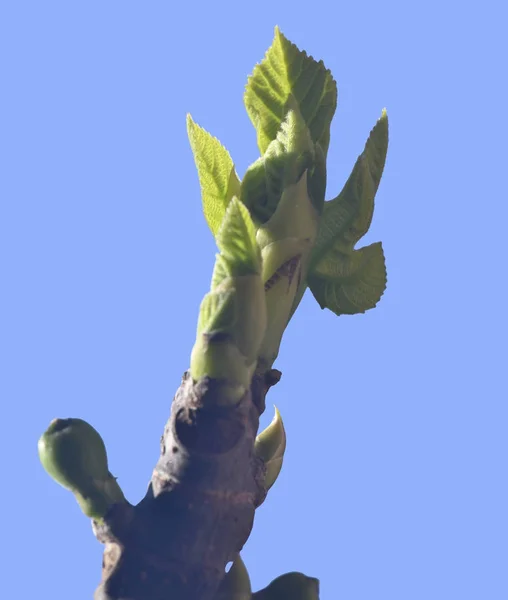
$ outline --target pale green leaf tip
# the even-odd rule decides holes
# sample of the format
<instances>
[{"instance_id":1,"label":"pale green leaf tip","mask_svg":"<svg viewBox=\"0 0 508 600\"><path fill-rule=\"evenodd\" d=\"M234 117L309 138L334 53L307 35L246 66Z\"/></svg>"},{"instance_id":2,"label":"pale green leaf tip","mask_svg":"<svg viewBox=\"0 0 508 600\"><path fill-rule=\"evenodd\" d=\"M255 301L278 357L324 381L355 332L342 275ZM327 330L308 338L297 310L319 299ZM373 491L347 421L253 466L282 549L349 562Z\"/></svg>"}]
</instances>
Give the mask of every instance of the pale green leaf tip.
<instances>
[{"instance_id":1,"label":"pale green leaf tip","mask_svg":"<svg viewBox=\"0 0 508 600\"><path fill-rule=\"evenodd\" d=\"M383 108L380 116L377 122L377 125L381 125L386 128L388 128L388 116L386 108Z\"/></svg>"},{"instance_id":2,"label":"pale green leaf tip","mask_svg":"<svg viewBox=\"0 0 508 600\"><path fill-rule=\"evenodd\" d=\"M270 424L256 437L255 446L255 454L265 462L271 461L274 457L281 457L284 453L286 440L285 431L281 415L276 406L274 406L275 412L274 416Z\"/></svg>"},{"instance_id":3,"label":"pale green leaf tip","mask_svg":"<svg viewBox=\"0 0 508 600\"><path fill-rule=\"evenodd\" d=\"M285 431L284 426L281 414L279 410L276 405L273 405L274 409L274 416L271 423L274 427L276 426L280 431L281 429L284 438Z\"/></svg>"},{"instance_id":4,"label":"pale green leaf tip","mask_svg":"<svg viewBox=\"0 0 508 600\"><path fill-rule=\"evenodd\" d=\"M186 113L186 120L187 130L189 138L194 134L196 130L201 131L206 134L208 132L198 124L194 121L190 113ZM211 134L209 134L212 138ZM191 142L192 144L192 140L191 138Z\"/></svg>"}]
</instances>

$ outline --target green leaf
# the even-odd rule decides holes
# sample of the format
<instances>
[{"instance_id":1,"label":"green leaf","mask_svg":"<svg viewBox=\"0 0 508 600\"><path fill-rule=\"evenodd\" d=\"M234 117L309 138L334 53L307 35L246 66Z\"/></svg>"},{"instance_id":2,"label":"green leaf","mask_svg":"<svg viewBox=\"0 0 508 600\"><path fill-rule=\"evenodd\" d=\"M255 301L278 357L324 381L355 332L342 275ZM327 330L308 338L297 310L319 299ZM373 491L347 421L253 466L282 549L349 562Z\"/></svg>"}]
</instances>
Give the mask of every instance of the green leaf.
<instances>
[{"instance_id":1,"label":"green leaf","mask_svg":"<svg viewBox=\"0 0 508 600\"><path fill-rule=\"evenodd\" d=\"M197 334L226 331L233 328L237 320L235 296L235 290L232 288L219 291L213 291L205 295L201 303L198 320Z\"/></svg>"},{"instance_id":2,"label":"green leaf","mask_svg":"<svg viewBox=\"0 0 508 600\"><path fill-rule=\"evenodd\" d=\"M261 268L261 257L260 250L256 241L256 228L250 216L249 210L234 196L227 208L221 225L216 236L216 242L231 274L235 276L260 273Z\"/></svg>"},{"instance_id":3,"label":"green leaf","mask_svg":"<svg viewBox=\"0 0 508 600\"><path fill-rule=\"evenodd\" d=\"M200 307L196 341L191 352L191 374L195 382L205 376L225 380L221 401L234 403L242 396L249 383L256 365L257 355L265 334L267 317L262 269L261 252L256 239L256 230L248 209L234 196L227 208L221 225L215 237L219 250L212 278L211 292L204 297Z\"/></svg>"},{"instance_id":4,"label":"green leaf","mask_svg":"<svg viewBox=\"0 0 508 600\"><path fill-rule=\"evenodd\" d=\"M271 218L275 211L285 188L298 182L305 171L313 168L314 164L315 150L308 128L303 119L297 106L292 106L281 125L276 137L269 145L263 156L250 166L246 172L241 185L241 200L249 209L258 223L263 224ZM323 206L316 207L319 211Z\"/></svg>"},{"instance_id":5,"label":"green leaf","mask_svg":"<svg viewBox=\"0 0 508 600\"><path fill-rule=\"evenodd\" d=\"M308 279L308 284L314 296L322 308L328 308L336 314L353 314L362 313L376 305L386 288L386 272L384 256L380 242L358 250L353 248L369 229L374 211L374 200L382 174L386 157L388 141L388 120L385 110L371 132L362 154L358 157L353 170L342 191L334 200L325 203L318 234L312 253Z\"/></svg>"},{"instance_id":6,"label":"green leaf","mask_svg":"<svg viewBox=\"0 0 508 600\"><path fill-rule=\"evenodd\" d=\"M313 143L319 142L326 155L328 149L330 133L330 124L337 105L337 88L330 71L326 69L322 61L317 61L288 40L276 26L273 42L261 63L257 64L248 80L244 97L245 106L257 133L258 146L263 156L270 142L274 140L286 115L288 102L292 96L296 101L310 132Z\"/></svg>"},{"instance_id":7,"label":"green leaf","mask_svg":"<svg viewBox=\"0 0 508 600\"><path fill-rule=\"evenodd\" d=\"M226 279L230 278L232 274L227 261L222 254L216 254L216 258L212 275L211 290L213 290L219 285Z\"/></svg>"},{"instance_id":8,"label":"green leaf","mask_svg":"<svg viewBox=\"0 0 508 600\"><path fill-rule=\"evenodd\" d=\"M226 208L233 196L240 194L240 182L236 173L234 165L229 153L218 140L194 122L189 114L187 116L187 125L188 135L198 172L202 196L203 210L208 224L214 236L216 235L224 216Z\"/></svg>"},{"instance_id":9,"label":"green leaf","mask_svg":"<svg viewBox=\"0 0 508 600\"><path fill-rule=\"evenodd\" d=\"M388 119L385 109L372 130L366 143L364 150L357 160L352 172L340 194L334 199L325 203L319 230L312 257L312 264L319 262L330 249L337 245L344 248L352 248L356 242L369 230L374 208L374 200L383 171L387 152L388 140Z\"/></svg>"},{"instance_id":10,"label":"green leaf","mask_svg":"<svg viewBox=\"0 0 508 600\"><path fill-rule=\"evenodd\" d=\"M320 271L315 271L308 279L309 286L314 296L322 308L327 308L338 315L363 313L367 310L374 308L379 301L386 287L386 272L385 261L381 243L378 242L340 256L338 255L322 264L322 269L327 272L322 277Z\"/></svg>"},{"instance_id":11,"label":"green leaf","mask_svg":"<svg viewBox=\"0 0 508 600\"><path fill-rule=\"evenodd\" d=\"M327 180L326 161L326 157L320 144L318 142L315 146L314 161L313 167L310 171L308 183L308 191L314 205L321 215L325 205L324 204Z\"/></svg>"}]
</instances>

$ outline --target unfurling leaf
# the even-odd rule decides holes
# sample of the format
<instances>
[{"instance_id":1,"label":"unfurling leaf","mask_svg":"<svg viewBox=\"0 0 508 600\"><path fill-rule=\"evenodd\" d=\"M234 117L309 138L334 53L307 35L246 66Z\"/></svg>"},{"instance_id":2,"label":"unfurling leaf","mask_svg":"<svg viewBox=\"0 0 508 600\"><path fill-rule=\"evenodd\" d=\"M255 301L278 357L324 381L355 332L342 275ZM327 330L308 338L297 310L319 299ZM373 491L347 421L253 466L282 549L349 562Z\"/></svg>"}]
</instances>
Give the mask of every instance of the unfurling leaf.
<instances>
[{"instance_id":1,"label":"unfurling leaf","mask_svg":"<svg viewBox=\"0 0 508 600\"><path fill-rule=\"evenodd\" d=\"M240 182L235 171L234 165L229 153L218 140L194 122L189 114L187 116L187 125L188 135L198 172L201 190L204 214L213 235L215 236L223 220L226 208L234 195L239 196L240 188Z\"/></svg>"},{"instance_id":2,"label":"unfurling leaf","mask_svg":"<svg viewBox=\"0 0 508 600\"><path fill-rule=\"evenodd\" d=\"M197 334L224 332L234 327L237 321L236 305L234 294L234 289L232 287L219 291L215 290L205 295L200 306L198 321Z\"/></svg>"},{"instance_id":3,"label":"unfurling leaf","mask_svg":"<svg viewBox=\"0 0 508 600\"><path fill-rule=\"evenodd\" d=\"M201 304L195 345L192 350L190 370L192 378L196 381L206 377L219 381L221 393L217 395L217 403L225 405L237 404L249 386L256 364L257 355L266 330L266 303L262 275L261 252L256 240L256 231L248 210L235 196L226 209L223 221L217 233L216 241L221 253L217 255L210 292L205 296Z\"/></svg>"},{"instance_id":4,"label":"unfurling leaf","mask_svg":"<svg viewBox=\"0 0 508 600\"><path fill-rule=\"evenodd\" d=\"M212 291L218 286L226 279L232 277L231 269L228 262L222 254L216 254L216 258L212 274L211 289Z\"/></svg>"},{"instance_id":5,"label":"unfurling leaf","mask_svg":"<svg viewBox=\"0 0 508 600\"><path fill-rule=\"evenodd\" d=\"M309 287L322 308L328 308L338 315L362 313L375 306L381 297L386 287L386 270L383 252L380 242L358 250L353 249L356 243L369 230L374 208L374 201L385 163L388 141L388 122L385 110L382 115L371 132L363 152L359 157L349 178L340 194L334 200L325 203L318 234L312 253L308 279Z\"/></svg>"},{"instance_id":6,"label":"unfurling leaf","mask_svg":"<svg viewBox=\"0 0 508 600\"><path fill-rule=\"evenodd\" d=\"M229 272L232 276L258 274L261 270L261 257L259 248L256 241L256 229L250 215L249 211L235 196L230 202L227 208L222 222L216 236L216 241L224 261L227 263Z\"/></svg>"},{"instance_id":7,"label":"unfurling leaf","mask_svg":"<svg viewBox=\"0 0 508 600\"><path fill-rule=\"evenodd\" d=\"M214 600L251 600L251 585L249 575L244 563L239 554L234 561L233 564L221 583L219 589L214 597Z\"/></svg>"},{"instance_id":8,"label":"unfurling leaf","mask_svg":"<svg viewBox=\"0 0 508 600\"><path fill-rule=\"evenodd\" d=\"M270 425L257 436L254 449L256 456L262 459L266 467L265 486L268 491L275 482L282 468L283 458L286 446L286 435L282 419L280 413L275 406L275 415Z\"/></svg>"},{"instance_id":9,"label":"unfurling leaf","mask_svg":"<svg viewBox=\"0 0 508 600\"><path fill-rule=\"evenodd\" d=\"M319 579L308 577L301 573L297 572L291 572L280 576L274 580L265 588L257 592L252 595L252 600L319 600Z\"/></svg>"},{"instance_id":10,"label":"unfurling leaf","mask_svg":"<svg viewBox=\"0 0 508 600\"><path fill-rule=\"evenodd\" d=\"M262 277L261 252L256 239L256 231L248 210L235 196L227 208L223 221L217 234L216 241L221 252L217 257L212 279L211 292L205 296L201 305L198 326L198 334L209 333L206 341L207 345L225 341L224 337L218 339L216 334L220 333L229 336L231 342L235 343L249 367L256 358L266 327L266 306Z\"/></svg>"},{"instance_id":11,"label":"unfurling leaf","mask_svg":"<svg viewBox=\"0 0 508 600\"><path fill-rule=\"evenodd\" d=\"M254 371L259 350L265 334L266 326L266 303L263 282L260 274L254 274L227 278L223 281L203 299L200 309L196 342L191 353L191 375L196 381L204 377L210 377L224 382L224 388L230 390L223 396L226 404L235 403L242 397L249 385Z\"/></svg>"},{"instance_id":12,"label":"unfurling leaf","mask_svg":"<svg viewBox=\"0 0 508 600\"><path fill-rule=\"evenodd\" d=\"M320 261L329 249L337 244L347 247L352 247L367 231L371 223L374 207L374 200L381 178L386 158L388 143L388 120L386 110L382 115L372 130L366 143L364 150L357 160L351 174L339 195L334 199L325 203L319 231L313 252L312 259L313 264Z\"/></svg>"},{"instance_id":13,"label":"unfurling leaf","mask_svg":"<svg viewBox=\"0 0 508 600\"><path fill-rule=\"evenodd\" d=\"M90 517L98 519L102 518L113 504L126 501L123 494L115 479L109 471L106 450L103 440L96 430L83 419L54 419L39 440L38 445L39 457L44 468L55 481L67 489L73 492L84 514Z\"/></svg>"},{"instance_id":14,"label":"unfurling leaf","mask_svg":"<svg viewBox=\"0 0 508 600\"><path fill-rule=\"evenodd\" d=\"M271 142L263 156L250 166L246 172L241 185L241 200L247 206L258 223L263 224L271 218L275 211L285 188L298 182L305 171L314 169L315 149L308 128L299 111L298 107L294 106L288 112L275 139ZM316 201L316 208L320 213L324 195L320 203Z\"/></svg>"},{"instance_id":15,"label":"unfurling leaf","mask_svg":"<svg viewBox=\"0 0 508 600\"><path fill-rule=\"evenodd\" d=\"M317 61L288 40L276 26L274 39L263 60L255 68L247 83L244 100L248 114L257 132L257 137L260 154L264 154L270 142L274 140L286 115L291 96L296 103L310 132L312 141L320 144L326 157L329 143L330 125L337 105L337 88L330 71L326 69L322 61Z\"/></svg>"}]
</instances>

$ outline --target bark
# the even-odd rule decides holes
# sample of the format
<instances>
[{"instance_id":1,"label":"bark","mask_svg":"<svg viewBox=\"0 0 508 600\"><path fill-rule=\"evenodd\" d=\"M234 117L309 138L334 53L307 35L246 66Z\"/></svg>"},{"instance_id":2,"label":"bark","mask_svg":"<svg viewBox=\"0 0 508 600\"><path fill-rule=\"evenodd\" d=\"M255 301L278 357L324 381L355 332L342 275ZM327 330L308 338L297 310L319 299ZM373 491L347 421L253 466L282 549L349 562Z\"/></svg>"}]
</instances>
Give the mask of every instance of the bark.
<instances>
[{"instance_id":1,"label":"bark","mask_svg":"<svg viewBox=\"0 0 508 600\"><path fill-rule=\"evenodd\" d=\"M280 378L280 372L272 370L262 376L255 376L250 389L237 406L225 408L217 407L216 398L219 392L213 380L202 380L196 385L186 372L172 403L171 413L161 440L161 455L155 467L146 496L138 505L120 504L113 506L101 525L94 521L94 532L98 540L105 544L101 582L95 593L95 600L212 600L225 573L226 564L234 559L249 537L252 528L255 510L263 501L266 495L264 484L265 466L254 454L254 443L258 428L260 414L264 411L266 393Z\"/></svg>"}]
</instances>

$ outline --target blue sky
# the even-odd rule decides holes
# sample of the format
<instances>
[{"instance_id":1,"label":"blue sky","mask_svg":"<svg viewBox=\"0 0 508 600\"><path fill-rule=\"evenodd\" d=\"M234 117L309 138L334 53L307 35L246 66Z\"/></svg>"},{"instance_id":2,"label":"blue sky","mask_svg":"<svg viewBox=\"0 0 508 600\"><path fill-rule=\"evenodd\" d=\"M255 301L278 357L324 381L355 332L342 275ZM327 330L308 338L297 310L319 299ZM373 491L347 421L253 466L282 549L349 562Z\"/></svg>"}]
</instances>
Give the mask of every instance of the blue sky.
<instances>
[{"instance_id":1,"label":"blue sky","mask_svg":"<svg viewBox=\"0 0 508 600\"><path fill-rule=\"evenodd\" d=\"M289 442L282 474L259 512L243 555L256 590L284 571L299 570L321 579L322 600L450 600L502 600L508 597L507 390L502 370L506 360L506 134L506 11L500 2L465 3L335 2L180 3L109 0L105 2L5 2L0 9L1 111L1 395L5 423L0 449L7 492L2 495L5 597L91 598L100 576L101 549L72 496L51 481L37 461L36 441L53 417L84 417L100 431L107 444L111 467L132 503L142 498L158 455L159 439L194 340L198 306L209 284L215 249L201 211L198 180L186 134L185 113L221 139L231 152L240 175L257 156L255 134L242 103L246 78L271 43L274 25L301 48L324 61L338 82L339 99L328 158L328 200L338 194L383 106L390 118L390 147L371 229L364 242L383 240L390 282L379 307L363 315L337 318L306 295L285 336L276 366L284 372L282 382L270 392L263 425L271 419L275 402L285 421Z\"/></svg>"}]
</instances>

